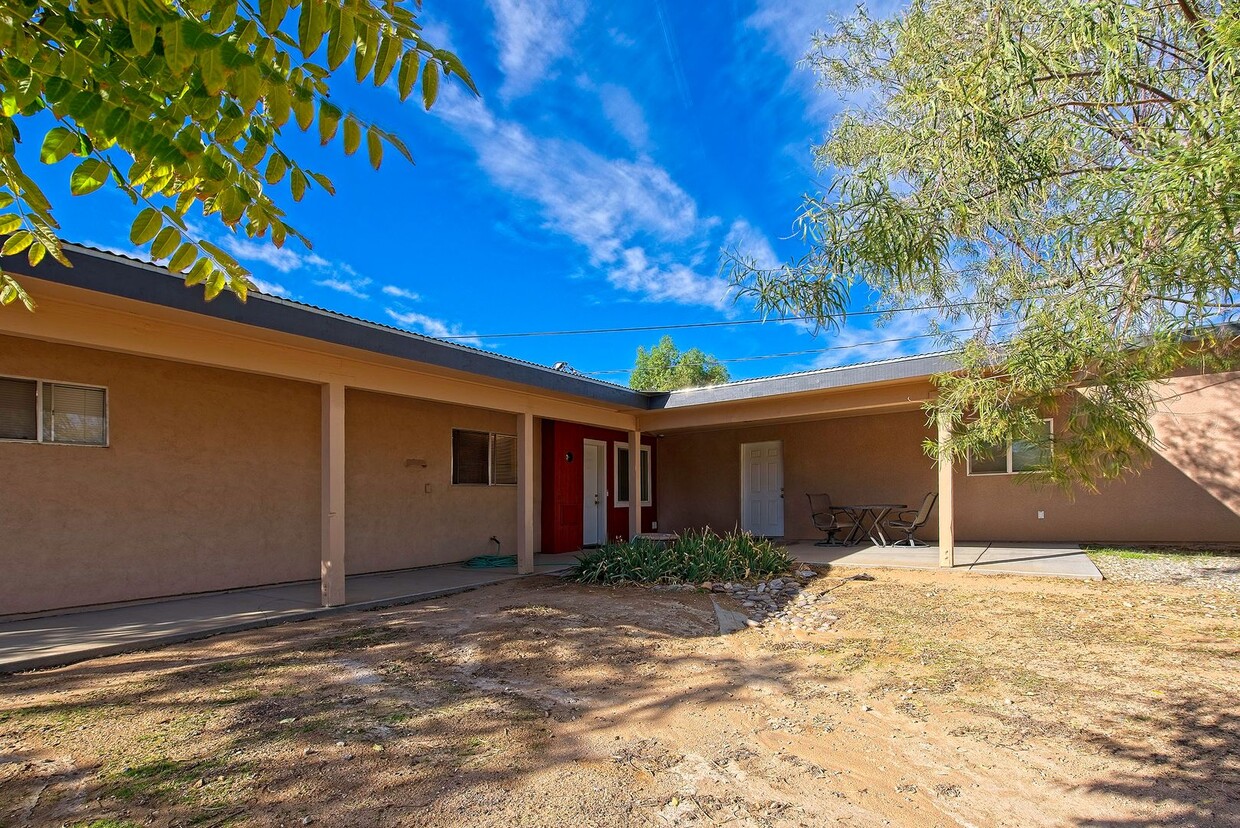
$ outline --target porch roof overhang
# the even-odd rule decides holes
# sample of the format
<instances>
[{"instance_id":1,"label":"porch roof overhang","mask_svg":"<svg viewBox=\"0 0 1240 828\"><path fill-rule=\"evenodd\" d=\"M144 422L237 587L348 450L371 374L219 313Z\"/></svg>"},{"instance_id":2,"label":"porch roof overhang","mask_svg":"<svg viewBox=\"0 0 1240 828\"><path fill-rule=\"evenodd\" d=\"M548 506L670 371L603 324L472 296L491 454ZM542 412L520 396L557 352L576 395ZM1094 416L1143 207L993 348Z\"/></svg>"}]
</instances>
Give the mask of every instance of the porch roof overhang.
<instances>
[{"instance_id":1,"label":"porch roof overhang","mask_svg":"<svg viewBox=\"0 0 1240 828\"><path fill-rule=\"evenodd\" d=\"M71 269L47 257L36 267L13 264L12 269L44 284L33 284L35 300L64 314L9 315L0 332L313 381L340 380L360 388L565 419L628 430L658 431L807 418L919 407L929 397L931 375L958 367L951 353L914 356L663 393L640 391L254 291L244 304L228 294L206 303L197 289L187 289L181 277L156 265L82 245L64 244ZM124 320L95 324L88 311L120 312ZM212 350L210 337L218 337L221 344Z\"/></svg>"}]
</instances>

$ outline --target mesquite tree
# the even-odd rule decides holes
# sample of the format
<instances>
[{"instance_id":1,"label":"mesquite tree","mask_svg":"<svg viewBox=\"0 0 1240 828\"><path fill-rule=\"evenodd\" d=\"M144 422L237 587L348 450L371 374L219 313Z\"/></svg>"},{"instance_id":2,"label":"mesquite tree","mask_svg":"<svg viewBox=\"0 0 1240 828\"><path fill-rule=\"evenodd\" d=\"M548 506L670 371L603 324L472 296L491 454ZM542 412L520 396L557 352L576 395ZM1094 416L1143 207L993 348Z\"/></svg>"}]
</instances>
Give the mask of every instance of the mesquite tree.
<instances>
[{"instance_id":1,"label":"mesquite tree","mask_svg":"<svg viewBox=\"0 0 1240 828\"><path fill-rule=\"evenodd\" d=\"M957 330L962 370L939 378L934 410L952 423L951 458L1009 439L1043 440L1040 419L1054 412L1066 419L1043 477L1068 485L1115 477L1143 458L1153 438L1149 421L1162 393L1152 380L1234 354L1240 266L1240 9L1234 4L1155 0L917 0L890 19L873 19L862 10L817 37L806 60L827 90L845 91L849 100L815 157L831 184L824 193L806 197L799 220L807 246L804 258L773 270L734 260L733 279L770 314L811 316L829 328L841 318L858 283L876 290L884 308L940 307L933 324Z\"/></svg>"}]
</instances>

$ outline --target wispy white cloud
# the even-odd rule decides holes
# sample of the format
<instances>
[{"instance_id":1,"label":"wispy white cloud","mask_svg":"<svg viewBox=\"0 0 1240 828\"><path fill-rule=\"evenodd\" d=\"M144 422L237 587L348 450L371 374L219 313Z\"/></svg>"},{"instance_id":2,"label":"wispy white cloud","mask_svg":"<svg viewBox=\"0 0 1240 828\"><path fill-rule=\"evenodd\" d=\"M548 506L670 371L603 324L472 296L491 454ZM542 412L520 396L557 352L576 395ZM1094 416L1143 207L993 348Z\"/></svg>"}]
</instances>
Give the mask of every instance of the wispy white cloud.
<instances>
[{"instance_id":1,"label":"wispy white cloud","mask_svg":"<svg viewBox=\"0 0 1240 828\"><path fill-rule=\"evenodd\" d=\"M501 68L505 76L500 92L502 98L511 99L529 93L550 74L553 66L560 58L570 53L574 34L585 18L586 6L583 0L488 0L495 19L495 37Z\"/></svg>"},{"instance_id":2,"label":"wispy white cloud","mask_svg":"<svg viewBox=\"0 0 1240 828\"><path fill-rule=\"evenodd\" d=\"M314 284L364 300L371 296L365 290L373 281L369 278L363 277L347 278L343 275L338 274L321 280L315 280ZM351 275L356 273L350 267L343 271Z\"/></svg>"},{"instance_id":3,"label":"wispy white cloud","mask_svg":"<svg viewBox=\"0 0 1240 828\"><path fill-rule=\"evenodd\" d=\"M475 347L482 347L482 342L473 331L464 330L458 325L421 313L403 311L387 307L384 312L401 327L436 338L454 337L453 341Z\"/></svg>"},{"instance_id":4,"label":"wispy white cloud","mask_svg":"<svg viewBox=\"0 0 1240 828\"><path fill-rule=\"evenodd\" d=\"M289 290L282 285L277 283L257 278L251 275L250 281L259 292L264 294L286 298L290 298L291 294Z\"/></svg>"},{"instance_id":5,"label":"wispy white cloud","mask_svg":"<svg viewBox=\"0 0 1240 828\"><path fill-rule=\"evenodd\" d=\"M381 288L383 294L396 298L414 302L421 301L421 297L418 293L393 285L386 285Z\"/></svg>"},{"instance_id":6,"label":"wispy white cloud","mask_svg":"<svg viewBox=\"0 0 1240 828\"><path fill-rule=\"evenodd\" d=\"M723 249L750 260L759 268L772 269L781 264L767 236L742 217L733 221L724 240Z\"/></svg>"},{"instance_id":7,"label":"wispy white cloud","mask_svg":"<svg viewBox=\"0 0 1240 828\"><path fill-rule=\"evenodd\" d=\"M287 246L278 248L266 240L250 240L231 235L221 237L221 244L228 252L238 259L247 261L258 262L285 274L305 268L321 269L330 267L331 263L311 251L301 252Z\"/></svg>"},{"instance_id":8,"label":"wispy white cloud","mask_svg":"<svg viewBox=\"0 0 1240 828\"><path fill-rule=\"evenodd\" d=\"M604 84L599 89L599 95L605 117L616 131L625 139L634 150L642 152L649 148L649 127L642 108L627 88L613 84Z\"/></svg>"},{"instance_id":9,"label":"wispy white cloud","mask_svg":"<svg viewBox=\"0 0 1240 828\"><path fill-rule=\"evenodd\" d=\"M495 184L536 206L545 227L567 237L586 249L591 265L605 272L613 285L655 301L675 301L721 308L726 304L727 282L721 278L697 274L689 267L719 221L699 214L696 201L674 181L667 171L646 157L633 160L604 157L576 141L536 136L521 124L497 118L483 102L449 90L436 110L477 150L480 165Z\"/></svg>"}]
</instances>

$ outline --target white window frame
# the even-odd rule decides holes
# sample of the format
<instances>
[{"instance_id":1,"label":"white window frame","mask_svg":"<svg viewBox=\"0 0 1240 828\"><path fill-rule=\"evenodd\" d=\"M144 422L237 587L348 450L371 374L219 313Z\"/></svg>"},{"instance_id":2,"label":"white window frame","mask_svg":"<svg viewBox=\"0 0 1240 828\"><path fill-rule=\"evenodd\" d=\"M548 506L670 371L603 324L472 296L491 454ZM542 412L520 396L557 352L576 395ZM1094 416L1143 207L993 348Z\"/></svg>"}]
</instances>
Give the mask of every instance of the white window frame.
<instances>
[{"instance_id":1,"label":"white window frame","mask_svg":"<svg viewBox=\"0 0 1240 828\"><path fill-rule=\"evenodd\" d=\"M1029 470L1013 471L1013 440L1008 440L1006 446L1006 471L982 471L974 472L973 467L973 457L972 452L968 453L967 464L967 476L988 477L1009 476L1029 473ZM1046 426L1050 442L1049 449L1052 454L1054 450L1054 423L1052 419L1046 418L1042 420Z\"/></svg>"},{"instance_id":2,"label":"white window frame","mask_svg":"<svg viewBox=\"0 0 1240 828\"><path fill-rule=\"evenodd\" d=\"M613 480L614 506L619 507L629 507L629 500L620 500L620 481L619 477L621 464L620 459L620 449L629 450L629 442L615 442L613 446ZM649 496L653 498L653 470L651 446L641 445L640 450L646 457L645 475L646 489ZM646 507L652 506L652 499L641 500L641 506Z\"/></svg>"},{"instance_id":3,"label":"white window frame","mask_svg":"<svg viewBox=\"0 0 1240 828\"><path fill-rule=\"evenodd\" d=\"M451 462L450 467L450 485L454 486L478 488L485 487L498 487L515 488L519 483L505 483L495 482L495 445L497 436L517 440L516 435L469 428L457 428L453 427L450 439ZM487 483L461 483L455 482L455 468L457 460L456 456L454 434L459 431L481 434L486 434L488 438ZM518 462L518 481L520 476L519 461Z\"/></svg>"},{"instance_id":4,"label":"white window frame","mask_svg":"<svg viewBox=\"0 0 1240 828\"><path fill-rule=\"evenodd\" d=\"M36 435L35 439L25 439L0 437L0 443L8 443L40 445L73 446L87 448L110 448L110 426L111 420L110 409L111 395L108 387L86 383L52 380L45 380L40 378L7 374L3 374L0 378L36 383ZM48 440L44 439L44 385L63 386L102 391L104 395L104 441L100 443L88 443Z\"/></svg>"}]
</instances>

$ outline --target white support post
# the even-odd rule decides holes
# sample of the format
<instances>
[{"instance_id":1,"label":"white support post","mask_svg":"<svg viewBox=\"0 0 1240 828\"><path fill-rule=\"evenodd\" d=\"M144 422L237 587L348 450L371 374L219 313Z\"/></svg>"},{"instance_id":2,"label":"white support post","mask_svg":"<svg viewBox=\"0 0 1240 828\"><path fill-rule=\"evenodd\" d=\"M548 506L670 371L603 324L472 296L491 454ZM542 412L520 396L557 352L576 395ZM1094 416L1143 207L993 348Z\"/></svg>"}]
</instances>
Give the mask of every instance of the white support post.
<instances>
[{"instance_id":1,"label":"white support post","mask_svg":"<svg viewBox=\"0 0 1240 828\"><path fill-rule=\"evenodd\" d=\"M321 578L321 597L323 606L338 606L346 603L345 564L345 386L338 382L329 382L321 386Z\"/></svg>"},{"instance_id":2,"label":"white support post","mask_svg":"<svg viewBox=\"0 0 1240 828\"><path fill-rule=\"evenodd\" d=\"M954 522L954 490L953 463L946 457L945 450L950 438L950 421L944 413L938 416L938 441L940 452L940 458L938 462L938 541L940 552L939 566L949 568L954 566L955 527Z\"/></svg>"},{"instance_id":3,"label":"white support post","mask_svg":"<svg viewBox=\"0 0 1240 828\"><path fill-rule=\"evenodd\" d=\"M518 502L517 525L517 568L519 574L531 574L534 570L534 529L535 511L534 506L535 468L534 445L534 416L530 413L526 412L519 414L517 441L518 482L517 487Z\"/></svg>"},{"instance_id":4,"label":"white support post","mask_svg":"<svg viewBox=\"0 0 1240 828\"><path fill-rule=\"evenodd\" d=\"M641 432L633 429L629 434L629 538L632 539L642 532L641 480Z\"/></svg>"}]
</instances>

